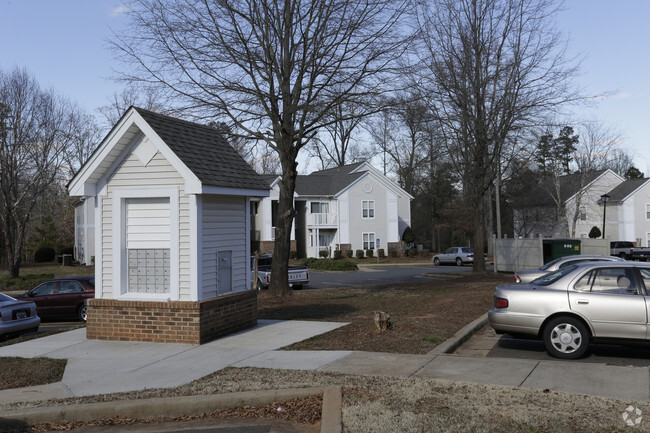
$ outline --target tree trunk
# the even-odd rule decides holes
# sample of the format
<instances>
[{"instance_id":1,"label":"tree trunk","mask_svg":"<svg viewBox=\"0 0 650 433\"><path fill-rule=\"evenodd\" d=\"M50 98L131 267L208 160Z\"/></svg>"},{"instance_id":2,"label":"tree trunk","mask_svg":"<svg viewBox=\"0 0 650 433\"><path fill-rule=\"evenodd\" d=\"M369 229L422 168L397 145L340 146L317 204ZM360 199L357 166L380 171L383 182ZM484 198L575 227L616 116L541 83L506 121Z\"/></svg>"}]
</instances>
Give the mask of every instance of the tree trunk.
<instances>
[{"instance_id":1,"label":"tree trunk","mask_svg":"<svg viewBox=\"0 0 650 433\"><path fill-rule=\"evenodd\" d=\"M475 202L477 207L474 213L474 219L473 224L474 228L473 239L474 257L473 272L484 272L485 270L484 252L485 246L485 233L484 229L485 219L485 213L484 198L479 194L473 194L475 198Z\"/></svg>"},{"instance_id":2,"label":"tree trunk","mask_svg":"<svg viewBox=\"0 0 650 433\"><path fill-rule=\"evenodd\" d=\"M297 164L294 159L288 159L282 158L281 160L283 171L279 187L279 199L276 220L274 254L272 264L271 282L269 288L269 294L278 297L285 297L290 295L288 276L288 262L290 257L291 239L291 231L293 224L295 213L293 202L297 172L296 171Z\"/></svg>"}]
</instances>

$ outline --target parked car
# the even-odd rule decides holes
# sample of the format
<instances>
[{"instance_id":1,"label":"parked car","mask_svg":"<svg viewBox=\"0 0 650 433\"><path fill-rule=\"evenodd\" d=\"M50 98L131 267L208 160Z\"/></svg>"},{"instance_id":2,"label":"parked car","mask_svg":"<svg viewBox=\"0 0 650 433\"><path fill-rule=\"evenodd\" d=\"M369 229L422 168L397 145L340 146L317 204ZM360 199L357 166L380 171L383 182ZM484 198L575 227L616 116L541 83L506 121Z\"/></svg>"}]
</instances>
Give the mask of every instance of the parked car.
<instances>
[{"instance_id":1,"label":"parked car","mask_svg":"<svg viewBox=\"0 0 650 433\"><path fill-rule=\"evenodd\" d=\"M470 247L450 247L442 253L433 256L432 260L434 265L438 266L442 264L456 264L457 266L461 266L465 264L473 264L474 260L474 249ZM487 261L487 254L484 254L484 260Z\"/></svg>"},{"instance_id":2,"label":"parked car","mask_svg":"<svg viewBox=\"0 0 650 433\"><path fill-rule=\"evenodd\" d=\"M258 264L258 274L256 280L254 275L251 280L255 282L256 290L268 289L271 279L272 255L270 254L259 255ZM309 283L309 272L306 266L289 266L288 274L289 286L295 290L301 290L303 286ZM254 272L254 256L251 259L251 272Z\"/></svg>"},{"instance_id":3,"label":"parked car","mask_svg":"<svg viewBox=\"0 0 650 433\"><path fill-rule=\"evenodd\" d=\"M40 284L23 295L17 296L17 299L33 301L36 305L39 317L45 320L80 320L85 322L87 318L87 313L86 300L94 298L95 294L95 278L90 276L82 276L80 277L74 277L58 278L46 281Z\"/></svg>"},{"instance_id":4,"label":"parked car","mask_svg":"<svg viewBox=\"0 0 650 433\"><path fill-rule=\"evenodd\" d=\"M37 314L36 305L32 302L28 301L18 300L10 296L0 293L0 337L24 334L30 332L36 332L40 325L41 320Z\"/></svg>"},{"instance_id":5,"label":"parked car","mask_svg":"<svg viewBox=\"0 0 650 433\"><path fill-rule=\"evenodd\" d=\"M573 255L569 256L565 256L551 261L537 269L532 269L515 271L515 283L528 283L544 275L574 264L590 261L622 261L622 258L611 256L587 255Z\"/></svg>"},{"instance_id":6,"label":"parked car","mask_svg":"<svg viewBox=\"0 0 650 433\"><path fill-rule=\"evenodd\" d=\"M650 256L650 248L645 248L635 247L633 242L627 241L614 241L610 243L610 253L611 255L620 257L624 259L647 260Z\"/></svg>"},{"instance_id":7,"label":"parked car","mask_svg":"<svg viewBox=\"0 0 650 433\"><path fill-rule=\"evenodd\" d=\"M506 284L497 286L494 298L494 306L488 312L489 323L497 332L543 339L549 354L557 358L572 359L581 357L586 351L590 342L638 340L647 341L648 316L646 311L650 285L650 264L626 261L610 262L599 261L574 264L545 275L528 284Z\"/></svg>"}]
</instances>

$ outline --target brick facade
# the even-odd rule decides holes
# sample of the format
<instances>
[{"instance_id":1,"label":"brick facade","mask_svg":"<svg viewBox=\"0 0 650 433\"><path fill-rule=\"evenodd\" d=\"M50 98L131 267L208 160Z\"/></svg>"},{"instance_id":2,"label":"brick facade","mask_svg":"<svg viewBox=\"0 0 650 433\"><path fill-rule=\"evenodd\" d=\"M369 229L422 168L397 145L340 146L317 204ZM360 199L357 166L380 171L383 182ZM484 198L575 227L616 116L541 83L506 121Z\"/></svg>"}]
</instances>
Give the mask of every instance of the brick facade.
<instances>
[{"instance_id":1,"label":"brick facade","mask_svg":"<svg viewBox=\"0 0 650 433\"><path fill-rule=\"evenodd\" d=\"M97 299L88 300L88 318L86 326L87 339L173 343L202 344L226 335L256 326L257 322L257 290L249 290L200 302L156 302Z\"/></svg>"}]
</instances>

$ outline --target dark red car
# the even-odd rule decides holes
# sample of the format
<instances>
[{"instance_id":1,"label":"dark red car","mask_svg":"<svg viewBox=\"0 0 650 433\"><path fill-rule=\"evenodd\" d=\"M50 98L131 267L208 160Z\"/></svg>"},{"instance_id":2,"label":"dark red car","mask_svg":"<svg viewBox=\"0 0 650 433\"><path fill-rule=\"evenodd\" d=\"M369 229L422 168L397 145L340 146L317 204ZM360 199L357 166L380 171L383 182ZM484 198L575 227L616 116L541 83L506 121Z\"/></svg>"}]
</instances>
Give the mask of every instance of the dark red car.
<instances>
[{"instance_id":1,"label":"dark red car","mask_svg":"<svg viewBox=\"0 0 650 433\"><path fill-rule=\"evenodd\" d=\"M79 277L70 277L53 279L42 283L29 291L23 295L16 296L16 299L27 300L34 302L37 308L37 313L40 318L46 320L80 320L85 322L87 317L87 312L85 303L86 299L92 299L95 295L95 278L90 276L83 276Z\"/></svg>"}]
</instances>

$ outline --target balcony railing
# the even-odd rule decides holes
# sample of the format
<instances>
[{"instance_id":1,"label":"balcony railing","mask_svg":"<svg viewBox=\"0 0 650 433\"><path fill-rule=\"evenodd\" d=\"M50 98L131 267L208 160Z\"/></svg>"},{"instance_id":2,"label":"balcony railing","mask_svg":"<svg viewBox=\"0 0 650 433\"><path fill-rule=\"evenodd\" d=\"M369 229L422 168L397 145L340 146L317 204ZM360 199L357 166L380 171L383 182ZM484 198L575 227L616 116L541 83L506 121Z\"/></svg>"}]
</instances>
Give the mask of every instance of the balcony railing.
<instances>
[{"instance_id":1,"label":"balcony railing","mask_svg":"<svg viewBox=\"0 0 650 433\"><path fill-rule=\"evenodd\" d=\"M308 214L307 222L308 226L337 226L337 215L332 213L315 213L313 214Z\"/></svg>"}]
</instances>

